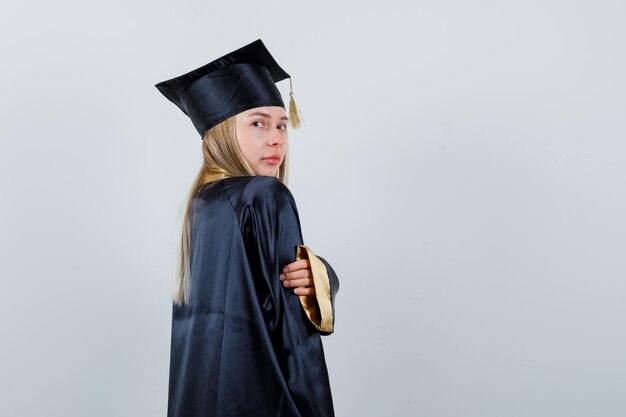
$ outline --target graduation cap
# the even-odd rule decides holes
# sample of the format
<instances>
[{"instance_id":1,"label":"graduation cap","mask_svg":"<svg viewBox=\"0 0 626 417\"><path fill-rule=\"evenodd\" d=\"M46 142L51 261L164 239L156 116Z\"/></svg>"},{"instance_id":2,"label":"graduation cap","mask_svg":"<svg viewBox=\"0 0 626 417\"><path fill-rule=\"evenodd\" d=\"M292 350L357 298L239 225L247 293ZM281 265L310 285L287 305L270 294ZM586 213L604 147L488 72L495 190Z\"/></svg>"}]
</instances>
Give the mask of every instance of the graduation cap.
<instances>
[{"instance_id":1,"label":"graduation cap","mask_svg":"<svg viewBox=\"0 0 626 417\"><path fill-rule=\"evenodd\" d=\"M207 130L232 116L252 108L264 106L279 106L285 108L281 95L274 83L290 78L289 120L293 128L300 127L300 115L294 100L290 76L276 62L260 39L259 39L201 67L182 75L155 85L160 92L177 106L188 116L202 137Z\"/></svg>"}]
</instances>

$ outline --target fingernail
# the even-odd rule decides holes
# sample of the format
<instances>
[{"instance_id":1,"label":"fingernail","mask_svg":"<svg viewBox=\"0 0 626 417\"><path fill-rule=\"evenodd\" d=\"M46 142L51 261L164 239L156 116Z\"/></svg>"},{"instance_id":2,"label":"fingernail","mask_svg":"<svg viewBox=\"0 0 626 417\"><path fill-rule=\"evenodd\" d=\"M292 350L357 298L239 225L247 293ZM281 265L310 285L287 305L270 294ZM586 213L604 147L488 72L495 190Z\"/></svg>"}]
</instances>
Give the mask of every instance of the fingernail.
<instances>
[{"instance_id":1,"label":"fingernail","mask_svg":"<svg viewBox=\"0 0 626 417\"><path fill-rule=\"evenodd\" d=\"M284 267L283 270L283 272L287 272L288 271L288 267Z\"/></svg>"},{"instance_id":2,"label":"fingernail","mask_svg":"<svg viewBox=\"0 0 626 417\"><path fill-rule=\"evenodd\" d=\"M281 282L285 277L285 275L284 274L280 274L280 277L279 275Z\"/></svg>"}]
</instances>

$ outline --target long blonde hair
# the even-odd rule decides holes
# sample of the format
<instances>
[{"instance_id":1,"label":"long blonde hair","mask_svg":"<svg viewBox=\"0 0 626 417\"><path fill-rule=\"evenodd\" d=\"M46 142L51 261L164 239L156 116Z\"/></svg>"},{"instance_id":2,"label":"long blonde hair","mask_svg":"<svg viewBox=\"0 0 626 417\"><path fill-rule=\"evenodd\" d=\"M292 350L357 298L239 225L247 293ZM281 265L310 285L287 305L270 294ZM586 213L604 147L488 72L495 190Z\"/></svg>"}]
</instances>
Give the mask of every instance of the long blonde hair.
<instances>
[{"instance_id":1,"label":"long blonde hair","mask_svg":"<svg viewBox=\"0 0 626 417\"><path fill-rule=\"evenodd\" d=\"M180 250L177 249L178 256L173 281L172 298L175 304L180 305L186 304L189 298L190 284L190 268L189 264L192 239L190 233L192 229L189 224L193 199L200 188L205 184L219 178L245 176L254 176L254 173L242 155L237 141L236 132L235 116L234 115L205 132L202 139L203 163L193 183L187 199L180 241ZM287 154L276 175L280 181L286 184L287 178Z\"/></svg>"}]
</instances>

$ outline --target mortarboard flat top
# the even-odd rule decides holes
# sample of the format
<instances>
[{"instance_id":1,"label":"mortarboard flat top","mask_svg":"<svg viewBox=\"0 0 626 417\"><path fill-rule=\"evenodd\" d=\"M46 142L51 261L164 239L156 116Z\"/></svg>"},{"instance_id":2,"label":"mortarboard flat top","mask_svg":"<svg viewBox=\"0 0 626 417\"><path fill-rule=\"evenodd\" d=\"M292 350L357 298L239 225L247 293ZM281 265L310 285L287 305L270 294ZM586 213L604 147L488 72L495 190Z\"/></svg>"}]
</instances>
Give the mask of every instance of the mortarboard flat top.
<instances>
[{"instance_id":1,"label":"mortarboard flat top","mask_svg":"<svg viewBox=\"0 0 626 417\"><path fill-rule=\"evenodd\" d=\"M276 106L285 107L275 83L290 77L276 62L260 39L259 39L201 67L180 76L156 84L156 88L167 98L180 108L190 119L201 136L209 129L230 117L248 109L264 106Z\"/></svg>"}]
</instances>

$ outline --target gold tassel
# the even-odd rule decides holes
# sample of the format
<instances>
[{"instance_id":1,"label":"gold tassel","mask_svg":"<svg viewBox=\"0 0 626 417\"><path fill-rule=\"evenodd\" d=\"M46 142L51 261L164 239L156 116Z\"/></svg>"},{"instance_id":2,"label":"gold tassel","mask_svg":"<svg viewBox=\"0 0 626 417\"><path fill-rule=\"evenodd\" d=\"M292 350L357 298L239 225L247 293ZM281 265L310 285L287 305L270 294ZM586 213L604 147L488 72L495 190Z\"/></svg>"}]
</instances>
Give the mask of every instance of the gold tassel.
<instances>
[{"instance_id":1,"label":"gold tassel","mask_svg":"<svg viewBox=\"0 0 626 417\"><path fill-rule=\"evenodd\" d=\"M290 90L289 115L289 119L291 126L295 129L300 128L303 121L302 115L296 105L292 85L292 81L290 77Z\"/></svg>"}]
</instances>

